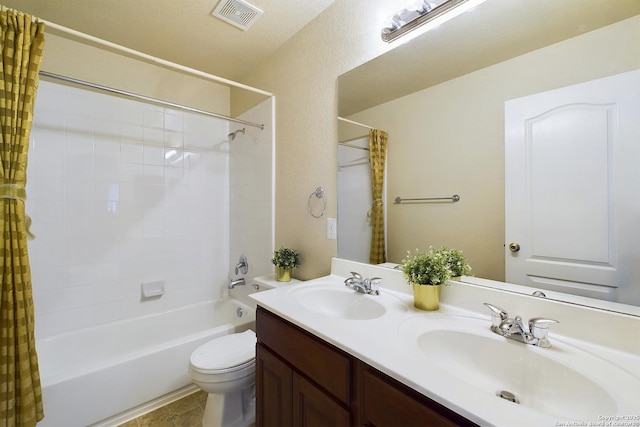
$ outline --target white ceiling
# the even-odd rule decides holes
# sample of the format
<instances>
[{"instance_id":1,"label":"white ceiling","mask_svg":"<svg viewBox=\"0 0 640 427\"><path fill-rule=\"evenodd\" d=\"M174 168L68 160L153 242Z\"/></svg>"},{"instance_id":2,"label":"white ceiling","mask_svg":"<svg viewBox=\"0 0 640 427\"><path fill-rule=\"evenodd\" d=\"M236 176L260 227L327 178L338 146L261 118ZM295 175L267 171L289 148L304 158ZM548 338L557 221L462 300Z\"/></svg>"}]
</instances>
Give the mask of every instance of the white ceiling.
<instances>
[{"instance_id":1,"label":"white ceiling","mask_svg":"<svg viewBox=\"0 0 640 427\"><path fill-rule=\"evenodd\" d=\"M265 12L246 32L210 15L220 0L1 0L4 5L69 28L136 50L170 61L236 81L242 81L243 76L272 54L298 31L335 1L333 0L249 0L247 1Z\"/></svg>"}]
</instances>

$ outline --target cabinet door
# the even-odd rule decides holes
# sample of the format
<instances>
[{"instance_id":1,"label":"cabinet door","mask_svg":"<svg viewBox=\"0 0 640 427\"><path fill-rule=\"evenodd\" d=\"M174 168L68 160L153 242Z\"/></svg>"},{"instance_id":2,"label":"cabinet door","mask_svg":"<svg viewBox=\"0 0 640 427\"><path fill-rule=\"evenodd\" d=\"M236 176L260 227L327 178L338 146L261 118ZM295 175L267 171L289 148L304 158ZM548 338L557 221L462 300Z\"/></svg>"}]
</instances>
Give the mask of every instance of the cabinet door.
<instances>
[{"instance_id":1,"label":"cabinet door","mask_svg":"<svg viewBox=\"0 0 640 427\"><path fill-rule=\"evenodd\" d=\"M292 370L283 362L259 344L257 344L256 349L256 425L264 427L286 427L291 426L292 376Z\"/></svg>"},{"instance_id":2,"label":"cabinet door","mask_svg":"<svg viewBox=\"0 0 640 427\"><path fill-rule=\"evenodd\" d=\"M277 355L296 371L302 373L321 388L346 405L350 404L352 391L350 387L351 369L351 358L343 352L294 325L258 306L256 319L258 342Z\"/></svg>"},{"instance_id":3,"label":"cabinet door","mask_svg":"<svg viewBox=\"0 0 640 427\"><path fill-rule=\"evenodd\" d=\"M442 427L475 426L475 424L425 397L414 392L392 379L365 368L363 375L363 394L361 399L366 425L378 427L394 427L399 426L406 427L417 426Z\"/></svg>"},{"instance_id":4,"label":"cabinet door","mask_svg":"<svg viewBox=\"0 0 640 427\"><path fill-rule=\"evenodd\" d=\"M323 427L327 426L338 427L346 427L350 425L350 413L321 390L295 372L293 374L293 427Z\"/></svg>"}]
</instances>

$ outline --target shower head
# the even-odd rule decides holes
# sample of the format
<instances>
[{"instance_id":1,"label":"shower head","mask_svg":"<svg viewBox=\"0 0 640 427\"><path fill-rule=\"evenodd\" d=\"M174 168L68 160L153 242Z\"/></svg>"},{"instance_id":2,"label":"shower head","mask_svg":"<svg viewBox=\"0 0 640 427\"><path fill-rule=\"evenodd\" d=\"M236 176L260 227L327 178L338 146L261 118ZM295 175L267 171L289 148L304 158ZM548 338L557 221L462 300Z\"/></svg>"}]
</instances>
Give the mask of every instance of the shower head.
<instances>
[{"instance_id":1,"label":"shower head","mask_svg":"<svg viewBox=\"0 0 640 427\"><path fill-rule=\"evenodd\" d=\"M228 137L230 141L233 141L239 132L240 133L245 134L245 132L246 128L242 128L228 134Z\"/></svg>"}]
</instances>

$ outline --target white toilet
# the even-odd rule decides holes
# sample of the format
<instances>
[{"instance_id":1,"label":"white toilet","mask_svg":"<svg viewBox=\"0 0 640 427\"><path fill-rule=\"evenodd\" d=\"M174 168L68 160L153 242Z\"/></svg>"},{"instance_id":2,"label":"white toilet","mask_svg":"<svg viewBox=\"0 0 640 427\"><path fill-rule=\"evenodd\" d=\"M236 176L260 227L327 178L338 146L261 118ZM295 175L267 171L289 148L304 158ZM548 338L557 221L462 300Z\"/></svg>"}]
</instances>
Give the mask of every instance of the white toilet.
<instances>
[{"instance_id":1,"label":"white toilet","mask_svg":"<svg viewBox=\"0 0 640 427\"><path fill-rule=\"evenodd\" d=\"M193 382L208 394L202 423L202 427L245 427L255 422L255 357L256 335L251 329L244 332L226 335L215 339L200 346L191 355L189 367L189 373Z\"/></svg>"}]
</instances>

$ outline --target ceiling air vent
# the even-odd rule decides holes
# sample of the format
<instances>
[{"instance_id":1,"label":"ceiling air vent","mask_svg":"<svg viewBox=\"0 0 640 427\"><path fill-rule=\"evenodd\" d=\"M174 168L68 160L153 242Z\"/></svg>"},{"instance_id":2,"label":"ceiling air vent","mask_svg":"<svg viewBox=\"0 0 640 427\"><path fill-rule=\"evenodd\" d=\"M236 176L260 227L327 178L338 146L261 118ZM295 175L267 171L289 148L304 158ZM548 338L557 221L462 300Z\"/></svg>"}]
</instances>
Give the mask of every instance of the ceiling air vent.
<instances>
[{"instance_id":1,"label":"ceiling air vent","mask_svg":"<svg viewBox=\"0 0 640 427\"><path fill-rule=\"evenodd\" d=\"M211 14L216 17L234 26L243 30L247 30L263 13L263 11L256 7L242 0L221 0Z\"/></svg>"}]
</instances>

